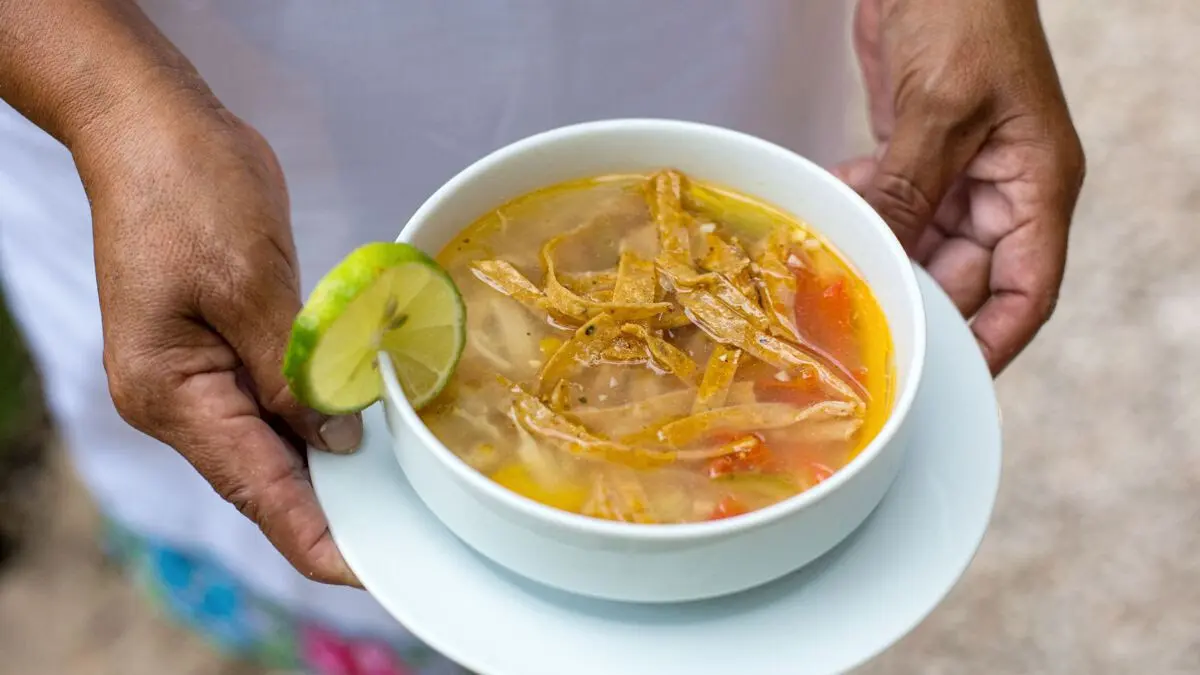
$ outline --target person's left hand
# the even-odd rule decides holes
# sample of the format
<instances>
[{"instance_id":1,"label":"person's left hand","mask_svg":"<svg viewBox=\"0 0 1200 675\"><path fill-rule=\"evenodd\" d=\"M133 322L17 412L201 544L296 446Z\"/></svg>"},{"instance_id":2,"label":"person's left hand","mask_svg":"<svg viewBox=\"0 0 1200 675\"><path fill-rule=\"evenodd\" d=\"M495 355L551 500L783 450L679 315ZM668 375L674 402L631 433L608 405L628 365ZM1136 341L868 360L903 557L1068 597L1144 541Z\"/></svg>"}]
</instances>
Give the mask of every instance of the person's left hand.
<instances>
[{"instance_id":1,"label":"person's left hand","mask_svg":"<svg viewBox=\"0 0 1200 675\"><path fill-rule=\"evenodd\" d=\"M1032 339L1054 310L1064 270L1068 229L1084 176L1084 152L1072 124L1034 0L860 0L855 22L855 45L866 82L872 127L879 145L874 156L850 161L833 170L866 198L888 223L915 260L924 265L968 318L993 373L999 373Z\"/></svg>"}]
</instances>

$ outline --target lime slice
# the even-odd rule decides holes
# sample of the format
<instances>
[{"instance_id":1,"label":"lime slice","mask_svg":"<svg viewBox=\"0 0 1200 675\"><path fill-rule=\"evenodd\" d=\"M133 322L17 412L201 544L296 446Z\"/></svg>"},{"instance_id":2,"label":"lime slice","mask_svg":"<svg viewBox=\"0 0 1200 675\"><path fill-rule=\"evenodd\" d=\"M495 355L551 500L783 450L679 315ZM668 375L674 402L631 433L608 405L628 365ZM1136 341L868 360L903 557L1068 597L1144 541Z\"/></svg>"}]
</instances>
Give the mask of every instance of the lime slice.
<instances>
[{"instance_id":1,"label":"lime slice","mask_svg":"<svg viewBox=\"0 0 1200 675\"><path fill-rule=\"evenodd\" d=\"M465 305L452 279L433 259L410 245L398 243L370 243L352 252L320 281L295 320L282 369L296 398L303 404L328 415L358 412L380 399L383 387L378 369L377 354L384 350L390 357L404 392L413 407L419 409L439 394L451 376L465 346Z\"/></svg>"}]
</instances>

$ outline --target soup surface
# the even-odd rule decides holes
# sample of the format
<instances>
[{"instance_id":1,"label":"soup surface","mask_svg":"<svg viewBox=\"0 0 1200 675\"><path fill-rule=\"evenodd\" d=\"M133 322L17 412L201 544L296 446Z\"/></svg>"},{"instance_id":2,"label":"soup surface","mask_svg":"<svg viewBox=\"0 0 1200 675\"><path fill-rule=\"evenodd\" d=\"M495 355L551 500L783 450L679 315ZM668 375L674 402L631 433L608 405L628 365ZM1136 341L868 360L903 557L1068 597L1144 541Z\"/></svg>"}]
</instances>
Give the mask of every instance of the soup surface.
<instances>
[{"instance_id":1,"label":"soup surface","mask_svg":"<svg viewBox=\"0 0 1200 675\"><path fill-rule=\"evenodd\" d=\"M468 464L511 490L547 505L593 517L637 523L681 523L723 518L762 508L808 489L845 465L877 432L891 409L891 343L883 314L867 286L813 230L771 206L667 170L651 175L613 175L552 186L507 203L468 227L437 257L461 290L468 311L468 343L450 385L420 415L435 435Z\"/></svg>"}]
</instances>

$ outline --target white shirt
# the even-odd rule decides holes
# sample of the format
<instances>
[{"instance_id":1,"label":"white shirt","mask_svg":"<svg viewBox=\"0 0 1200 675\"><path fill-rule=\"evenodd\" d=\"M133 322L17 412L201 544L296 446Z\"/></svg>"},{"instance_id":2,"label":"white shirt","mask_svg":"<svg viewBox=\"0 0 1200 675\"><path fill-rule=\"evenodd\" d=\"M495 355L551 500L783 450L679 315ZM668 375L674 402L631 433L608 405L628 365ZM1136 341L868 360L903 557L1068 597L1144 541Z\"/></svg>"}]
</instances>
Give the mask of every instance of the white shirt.
<instances>
[{"instance_id":1,"label":"white shirt","mask_svg":"<svg viewBox=\"0 0 1200 675\"><path fill-rule=\"evenodd\" d=\"M618 117L671 117L715 123L763 136L825 164L840 159L848 134L848 0L393 0L145 0L146 11L201 71L226 106L258 128L272 144L285 168L305 291L344 254L368 240L392 240L420 202L453 174L490 150L534 132L582 120ZM229 506L174 452L128 428L116 414L106 389L87 203L69 153L0 102L0 264L15 312L25 325L77 469L106 512L140 531L212 553L256 589L294 609L353 629L395 636L400 629L360 592L314 585L292 571L251 524Z\"/></svg>"}]
</instances>

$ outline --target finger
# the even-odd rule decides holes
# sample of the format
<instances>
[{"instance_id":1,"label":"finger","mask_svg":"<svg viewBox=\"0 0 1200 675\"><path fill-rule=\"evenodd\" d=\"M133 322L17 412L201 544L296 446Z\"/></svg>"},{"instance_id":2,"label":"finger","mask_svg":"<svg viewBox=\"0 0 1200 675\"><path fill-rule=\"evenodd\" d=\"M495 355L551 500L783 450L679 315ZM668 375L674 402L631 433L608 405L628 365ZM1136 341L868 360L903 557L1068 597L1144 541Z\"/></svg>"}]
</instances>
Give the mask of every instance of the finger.
<instances>
[{"instance_id":1,"label":"finger","mask_svg":"<svg viewBox=\"0 0 1200 675\"><path fill-rule=\"evenodd\" d=\"M979 240L975 234L981 203L1000 197L993 187L981 185L960 179L952 186L939 207L932 225L925 230L916 248L914 258L923 265L944 290L964 317L970 318L977 312L990 295L989 280L992 242ZM989 205L992 213L996 213L996 207L1005 205Z\"/></svg>"},{"instance_id":2,"label":"finger","mask_svg":"<svg viewBox=\"0 0 1200 675\"><path fill-rule=\"evenodd\" d=\"M325 416L300 405L294 397L282 372L283 359L294 318L301 308L297 282L290 258L286 251L264 239L256 251L247 251L245 269L234 269L232 282L226 285L226 289L236 289L237 298L228 298L228 291L218 294L201 310L212 327L226 339L238 354L253 383L257 401L270 413L280 416L311 445L319 449L342 453L353 451L362 442L362 421L357 415Z\"/></svg>"},{"instance_id":3,"label":"finger","mask_svg":"<svg viewBox=\"0 0 1200 675\"><path fill-rule=\"evenodd\" d=\"M911 255L947 192L982 146L989 130L971 105L948 105L931 101L928 97L911 97L912 101L899 110L894 133L888 143L864 196L886 221Z\"/></svg>"},{"instance_id":4,"label":"finger","mask_svg":"<svg viewBox=\"0 0 1200 675\"><path fill-rule=\"evenodd\" d=\"M876 160L871 157L859 157L840 163L829 170L832 174L861 195L870 184L870 179L874 175Z\"/></svg>"},{"instance_id":5,"label":"finger","mask_svg":"<svg viewBox=\"0 0 1200 675\"><path fill-rule=\"evenodd\" d=\"M309 579L325 583L356 586L360 585L331 538L327 521L320 507L300 457L260 418L257 404L239 388L233 372L215 372L192 376L163 401L180 415L164 436L210 483L219 494L257 524L270 542L300 572Z\"/></svg>"},{"instance_id":6,"label":"finger","mask_svg":"<svg viewBox=\"0 0 1200 675\"><path fill-rule=\"evenodd\" d=\"M947 294L964 317L970 317L980 310L989 297L989 275L992 252L974 241L960 237L950 237L944 239L924 264L925 268Z\"/></svg>"},{"instance_id":7,"label":"finger","mask_svg":"<svg viewBox=\"0 0 1200 675\"><path fill-rule=\"evenodd\" d=\"M1065 269L1069 229L1085 173L1085 159L1077 135L1064 121L1061 132L1050 135L1053 140L1050 151L1031 153L1028 147L1010 149L1011 161L1006 164L1018 168L1016 177L997 183L995 189L1010 207L1014 229L998 241L994 249L990 285L992 296L975 318L972 328L994 374L999 374L1033 339L1054 312Z\"/></svg>"},{"instance_id":8,"label":"finger","mask_svg":"<svg viewBox=\"0 0 1200 675\"><path fill-rule=\"evenodd\" d=\"M999 374L1035 336L1054 311L1062 276L1067 242L1065 225L1056 218L1044 218L1030 221L999 242L994 251L990 284L991 296L981 309L972 324L972 329L994 374Z\"/></svg>"}]
</instances>

